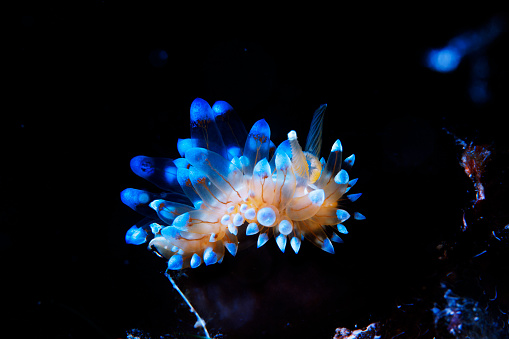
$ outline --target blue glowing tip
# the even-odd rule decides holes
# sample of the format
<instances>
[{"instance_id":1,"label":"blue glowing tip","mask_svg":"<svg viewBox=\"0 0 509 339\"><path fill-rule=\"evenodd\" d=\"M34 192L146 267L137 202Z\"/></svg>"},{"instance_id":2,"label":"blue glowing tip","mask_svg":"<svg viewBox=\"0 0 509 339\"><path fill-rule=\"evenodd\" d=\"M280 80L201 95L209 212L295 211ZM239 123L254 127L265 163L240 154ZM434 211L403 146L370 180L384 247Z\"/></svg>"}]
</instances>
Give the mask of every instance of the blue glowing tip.
<instances>
[{"instance_id":1,"label":"blue glowing tip","mask_svg":"<svg viewBox=\"0 0 509 339\"><path fill-rule=\"evenodd\" d=\"M326 239L325 239L322 245L322 250L323 250L329 253L334 254L334 248L330 240L328 238Z\"/></svg>"},{"instance_id":2,"label":"blue glowing tip","mask_svg":"<svg viewBox=\"0 0 509 339\"><path fill-rule=\"evenodd\" d=\"M353 202L357 200L362 194L363 193L357 193L353 194L347 195L347 198L351 201Z\"/></svg>"},{"instance_id":3,"label":"blue glowing tip","mask_svg":"<svg viewBox=\"0 0 509 339\"><path fill-rule=\"evenodd\" d=\"M216 263L218 259L216 252L215 254L212 247L207 247L204 252L203 255L203 260L204 262L207 266Z\"/></svg>"},{"instance_id":4,"label":"blue glowing tip","mask_svg":"<svg viewBox=\"0 0 509 339\"><path fill-rule=\"evenodd\" d=\"M259 235L257 242L257 246L258 248L264 245L269 239L267 233L263 233Z\"/></svg>"},{"instance_id":5,"label":"blue glowing tip","mask_svg":"<svg viewBox=\"0 0 509 339\"><path fill-rule=\"evenodd\" d=\"M127 232L125 238L126 243L135 245L139 245L145 243L146 241L147 236L147 232L142 228L138 227L134 224Z\"/></svg>"},{"instance_id":6,"label":"blue glowing tip","mask_svg":"<svg viewBox=\"0 0 509 339\"><path fill-rule=\"evenodd\" d=\"M225 243L225 248L229 251L232 256L235 256L237 252L238 247L237 246L235 243Z\"/></svg>"},{"instance_id":7,"label":"blue glowing tip","mask_svg":"<svg viewBox=\"0 0 509 339\"><path fill-rule=\"evenodd\" d=\"M270 139L270 128L268 124L265 119L260 119L253 125L249 133L249 135L255 137L255 139L263 143L263 142L267 142L268 143Z\"/></svg>"},{"instance_id":8,"label":"blue glowing tip","mask_svg":"<svg viewBox=\"0 0 509 339\"><path fill-rule=\"evenodd\" d=\"M337 227L338 231L343 234L348 234L348 232L347 228L343 225L342 224L338 224Z\"/></svg>"},{"instance_id":9,"label":"blue glowing tip","mask_svg":"<svg viewBox=\"0 0 509 339\"><path fill-rule=\"evenodd\" d=\"M190 262L190 266L193 268L199 267L202 261L199 255L195 253L194 253L192 257Z\"/></svg>"},{"instance_id":10,"label":"blue glowing tip","mask_svg":"<svg viewBox=\"0 0 509 339\"><path fill-rule=\"evenodd\" d=\"M349 181L349 176L346 170L342 169L341 169L335 177L334 180L336 184L341 185L347 184Z\"/></svg>"},{"instance_id":11,"label":"blue glowing tip","mask_svg":"<svg viewBox=\"0 0 509 339\"><path fill-rule=\"evenodd\" d=\"M208 102L200 98L196 98L191 104L190 113L191 124L201 121L209 121L213 119L212 112L212 110Z\"/></svg>"},{"instance_id":12,"label":"blue glowing tip","mask_svg":"<svg viewBox=\"0 0 509 339\"><path fill-rule=\"evenodd\" d=\"M258 224L256 223L251 223L247 226L246 231L246 235L253 235L258 233L259 231Z\"/></svg>"},{"instance_id":13,"label":"blue glowing tip","mask_svg":"<svg viewBox=\"0 0 509 339\"><path fill-rule=\"evenodd\" d=\"M276 242L278 246L283 253L285 252L285 248L287 243L287 239L286 235L280 234L280 235L276 237Z\"/></svg>"},{"instance_id":14,"label":"blue glowing tip","mask_svg":"<svg viewBox=\"0 0 509 339\"><path fill-rule=\"evenodd\" d=\"M171 257L168 262L168 269L173 270L179 270L182 268L183 264L183 258L181 255L177 254Z\"/></svg>"},{"instance_id":15,"label":"blue glowing tip","mask_svg":"<svg viewBox=\"0 0 509 339\"><path fill-rule=\"evenodd\" d=\"M340 222L343 222L350 218L350 214L345 210L341 209L339 209L336 211L336 215Z\"/></svg>"},{"instance_id":16,"label":"blue glowing tip","mask_svg":"<svg viewBox=\"0 0 509 339\"><path fill-rule=\"evenodd\" d=\"M214 117L216 117L224 114L228 112L229 111L233 111L233 107L231 105L224 101L218 101L216 102L215 102L212 108L214 115Z\"/></svg>"},{"instance_id":17,"label":"blue glowing tip","mask_svg":"<svg viewBox=\"0 0 509 339\"><path fill-rule=\"evenodd\" d=\"M343 243L343 241L337 234L333 233L331 239L331 241L338 243Z\"/></svg>"},{"instance_id":18,"label":"blue glowing tip","mask_svg":"<svg viewBox=\"0 0 509 339\"><path fill-rule=\"evenodd\" d=\"M452 47L446 47L441 49L436 50L432 50L428 52L426 62L428 67L436 71L444 73L453 71L457 68L461 60L462 56L460 52L456 48Z\"/></svg>"},{"instance_id":19,"label":"blue glowing tip","mask_svg":"<svg viewBox=\"0 0 509 339\"><path fill-rule=\"evenodd\" d=\"M357 183L358 179L359 178L357 178L350 180L348 183L349 187L352 187Z\"/></svg>"},{"instance_id":20,"label":"blue glowing tip","mask_svg":"<svg viewBox=\"0 0 509 339\"><path fill-rule=\"evenodd\" d=\"M144 190L140 190L131 188L127 188L121 192L121 201L128 206L134 209L139 205L141 205L148 204L150 200L150 194Z\"/></svg>"},{"instance_id":21,"label":"blue glowing tip","mask_svg":"<svg viewBox=\"0 0 509 339\"><path fill-rule=\"evenodd\" d=\"M364 215L358 212L355 212L354 215L354 219L357 220L364 220L367 218Z\"/></svg>"},{"instance_id":22,"label":"blue glowing tip","mask_svg":"<svg viewBox=\"0 0 509 339\"><path fill-rule=\"evenodd\" d=\"M189 149L193 147L193 140L189 138L187 139L178 139L177 143L177 147L178 151L181 156L181 157L185 157L185 152Z\"/></svg>"},{"instance_id":23,"label":"blue glowing tip","mask_svg":"<svg viewBox=\"0 0 509 339\"><path fill-rule=\"evenodd\" d=\"M297 237L293 237L290 242L292 248L296 254L298 253L301 245L301 240L298 238Z\"/></svg>"},{"instance_id":24,"label":"blue glowing tip","mask_svg":"<svg viewBox=\"0 0 509 339\"><path fill-rule=\"evenodd\" d=\"M154 170L154 166L153 161L151 158L144 156L136 156L131 159L130 164L132 171L139 176L143 178L146 178L153 174Z\"/></svg>"}]
</instances>

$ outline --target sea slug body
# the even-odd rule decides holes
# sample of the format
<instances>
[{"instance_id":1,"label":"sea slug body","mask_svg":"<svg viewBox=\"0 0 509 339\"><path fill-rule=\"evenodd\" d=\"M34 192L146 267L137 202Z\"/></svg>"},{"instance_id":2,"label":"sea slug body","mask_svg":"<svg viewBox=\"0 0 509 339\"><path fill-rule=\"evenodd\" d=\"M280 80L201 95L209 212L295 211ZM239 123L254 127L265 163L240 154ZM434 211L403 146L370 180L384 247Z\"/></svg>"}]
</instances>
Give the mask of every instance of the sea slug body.
<instances>
[{"instance_id":1,"label":"sea slug body","mask_svg":"<svg viewBox=\"0 0 509 339\"><path fill-rule=\"evenodd\" d=\"M327 105L320 106L315 112L304 151L299 143L297 133L293 130L288 133L288 138L276 148L272 141L269 125L264 119L257 121L248 133L232 107L224 101L218 101L211 107L204 99L196 98L191 105L191 138L178 140L177 147L181 157L177 159L157 158L138 156L130 160L133 172L162 189L161 194L130 188L123 190L120 197L126 205L147 217L129 229L125 242L138 245L149 241L149 247L168 260L168 269L177 270L188 267L196 268L202 264L209 265L222 262L226 250L233 255L237 254L239 229L248 236L258 235L257 246L263 246L272 236L283 253L288 242L296 254L299 250L302 240L306 239L327 252L335 253L330 240L341 242L338 233L349 233L343 224L351 215L341 206L343 201L355 201L360 198L360 193L345 195L358 180L350 180L348 172L354 164L355 156L351 156L342 161L343 146L339 140L334 143L327 161L323 158L319 159L324 112ZM366 219L362 214L355 212L353 217L358 220Z\"/></svg>"}]
</instances>

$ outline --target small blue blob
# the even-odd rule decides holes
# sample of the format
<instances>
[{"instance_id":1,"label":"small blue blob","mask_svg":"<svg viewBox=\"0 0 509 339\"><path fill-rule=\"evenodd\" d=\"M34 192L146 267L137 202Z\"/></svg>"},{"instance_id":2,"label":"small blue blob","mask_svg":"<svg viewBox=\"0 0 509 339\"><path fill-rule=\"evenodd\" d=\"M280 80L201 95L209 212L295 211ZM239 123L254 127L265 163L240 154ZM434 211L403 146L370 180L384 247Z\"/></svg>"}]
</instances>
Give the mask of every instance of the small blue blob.
<instances>
[{"instance_id":1,"label":"small blue blob","mask_svg":"<svg viewBox=\"0 0 509 339\"><path fill-rule=\"evenodd\" d=\"M343 160L344 164L350 166L348 167L352 167L354 165L355 161L355 154L353 154Z\"/></svg>"},{"instance_id":2,"label":"small blue blob","mask_svg":"<svg viewBox=\"0 0 509 339\"><path fill-rule=\"evenodd\" d=\"M168 59L168 55L166 51L165 50L161 50L159 53L159 58L160 60L164 60L164 61Z\"/></svg>"},{"instance_id":3,"label":"small blue blob","mask_svg":"<svg viewBox=\"0 0 509 339\"><path fill-rule=\"evenodd\" d=\"M138 227L134 224L127 232L125 238L125 240L127 244L139 245L145 243L148 234L147 233L143 228Z\"/></svg>"},{"instance_id":4,"label":"small blue blob","mask_svg":"<svg viewBox=\"0 0 509 339\"><path fill-rule=\"evenodd\" d=\"M347 197L350 201L354 202L363 194L361 193L357 193L353 194L347 195Z\"/></svg>"},{"instance_id":5,"label":"small blue blob","mask_svg":"<svg viewBox=\"0 0 509 339\"><path fill-rule=\"evenodd\" d=\"M150 227L153 234L155 235L159 233L160 233L160 232L162 228L162 226L156 223L152 223L148 226Z\"/></svg>"},{"instance_id":6,"label":"small blue blob","mask_svg":"<svg viewBox=\"0 0 509 339\"><path fill-rule=\"evenodd\" d=\"M142 156L136 156L131 159L130 164L132 171L137 175L143 178L147 178L148 177L154 173L154 166L153 161L150 157Z\"/></svg>"},{"instance_id":7,"label":"small blue blob","mask_svg":"<svg viewBox=\"0 0 509 339\"><path fill-rule=\"evenodd\" d=\"M357 220L364 220L367 218L364 215L358 212L355 212L354 215L354 219Z\"/></svg>"},{"instance_id":8,"label":"small blue blob","mask_svg":"<svg viewBox=\"0 0 509 339\"><path fill-rule=\"evenodd\" d=\"M461 60L462 56L458 50L458 49L450 47L446 47L438 50L432 50L428 53L427 58L427 66L432 69L436 71L444 73L453 71L457 68Z\"/></svg>"},{"instance_id":9,"label":"small blue blob","mask_svg":"<svg viewBox=\"0 0 509 339\"><path fill-rule=\"evenodd\" d=\"M127 188L121 192L121 201L128 206L134 209L139 205L141 205L148 204L150 200L150 196L148 192L141 190L131 188Z\"/></svg>"},{"instance_id":10,"label":"small blue blob","mask_svg":"<svg viewBox=\"0 0 509 339\"><path fill-rule=\"evenodd\" d=\"M177 143L177 147L178 151L181 156L181 157L185 157L185 153L187 150L188 149L193 147L193 143L192 139L188 138L186 139L178 139Z\"/></svg>"},{"instance_id":11,"label":"small blue blob","mask_svg":"<svg viewBox=\"0 0 509 339\"><path fill-rule=\"evenodd\" d=\"M478 81L473 81L469 89L469 91L470 97L473 102L477 104L483 104L487 102L490 96L487 82L482 80L476 80Z\"/></svg>"},{"instance_id":12,"label":"small blue blob","mask_svg":"<svg viewBox=\"0 0 509 339\"><path fill-rule=\"evenodd\" d=\"M167 62L168 58L168 54L165 50L159 49L153 49L149 54L149 60L152 66L157 67L155 68L163 67Z\"/></svg>"},{"instance_id":13,"label":"small blue blob","mask_svg":"<svg viewBox=\"0 0 509 339\"><path fill-rule=\"evenodd\" d=\"M343 234L348 234L348 232L347 228L343 225L342 224L338 224L337 227L338 231Z\"/></svg>"}]
</instances>

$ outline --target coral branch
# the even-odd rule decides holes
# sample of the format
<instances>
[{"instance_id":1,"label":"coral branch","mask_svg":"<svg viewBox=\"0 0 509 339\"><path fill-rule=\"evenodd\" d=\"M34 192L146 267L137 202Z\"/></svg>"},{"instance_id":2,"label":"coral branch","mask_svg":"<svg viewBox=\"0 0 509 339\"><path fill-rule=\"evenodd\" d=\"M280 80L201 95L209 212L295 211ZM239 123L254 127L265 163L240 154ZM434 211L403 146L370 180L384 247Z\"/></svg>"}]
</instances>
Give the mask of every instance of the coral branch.
<instances>
[{"instance_id":1,"label":"coral branch","mask_svg":"<svg viewBox=\"0 0 509 339\"><path fill-rule=\"evenodd\" d=\"M195 327L202 327L205 333L206 338L211 339L210 335L207 330L205 321L203 320L194 308L190 302L178 286L171 276L167 273L165 273L165 275L169 280L172 283L173 287L181 296L188 305L190 307L190 311L196 315L197 321L195 325Z\"/></svg>"}]
</instances>

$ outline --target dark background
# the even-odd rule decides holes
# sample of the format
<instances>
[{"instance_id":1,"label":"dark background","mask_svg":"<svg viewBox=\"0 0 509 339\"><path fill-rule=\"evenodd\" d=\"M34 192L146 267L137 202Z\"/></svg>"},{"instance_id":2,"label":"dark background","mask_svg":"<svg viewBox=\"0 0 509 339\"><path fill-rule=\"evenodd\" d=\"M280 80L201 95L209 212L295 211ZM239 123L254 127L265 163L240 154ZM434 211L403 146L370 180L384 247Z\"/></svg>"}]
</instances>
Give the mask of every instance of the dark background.
<instances>
[{"instance_id":1,"label":"dark background","mask_svg":"<svg viewBox=\"0 0 509 339\"><path fill-rule=\"evenodd\" d=\"M428 48L440 48L457 35L485 27L495 16L508 26L508 16L498 9L464 8L447 11L442 8L330 8L326 6L275 8L207 8L118 3L98 0L81 6L56 4L19 5L7 32L13 43L5 52L14 58L3 69L11 72L2 122L1 223L0 242L4 272L4 299L11 315L7 320L19 338L123 338L132 327L147 333L184 338L201 332L193 329L194 319L162 274L166 265L142 246L125 245L124 233L141 218L120 202L119 192L128 187L155 189L129 171L129 160L136 155L177 157L176 140L189 136L189 106L194 98L229 101L248 127L263 117L271 127L273 141L278 145L292 128L304 139L313 112L320 104L327 103L322 156L326 156L335 139L340 138L346 155L356 153L357 161L350 175L361 179L353 191L365 193L352 208L368 216L366 221L347 221L350 232L332 256L305 243L297 256L289 249L282 255L273 240L259 250L251 246L233 258L228 255L222 264L197 269L180 278L181 289L188 290L198 311L205 317L213 334L221 333L228 337L333 337L335 327L362 327L379 320L395 335L403 332L394 315L402 304L415 304L416 319L405 319L411 337L434 335L431 308L442 300L441 281L477 300L497 289L502 307L508 307L506 243L494 243L489 233L509 223L507 208L507 131L509 64L507 29L482 51L489 64L488 86L491 98L483 103L474 103L469 95L473 58L465 58L455 72L440 74L425 67L423 57ZM444 129L469 142L488 145L494 152L487 171L486 209L470 213L474 226L484 216L484 230L461 233L462 213L470 208L475 195L472 184L458 163L462 149ZM450 261L440 261L437 245L444 242L461 248ZM454 272L459 279L447 282L447 272ZM487 253L476 261L471 258L486 249Z\"/></svg>"}]
</instances>

